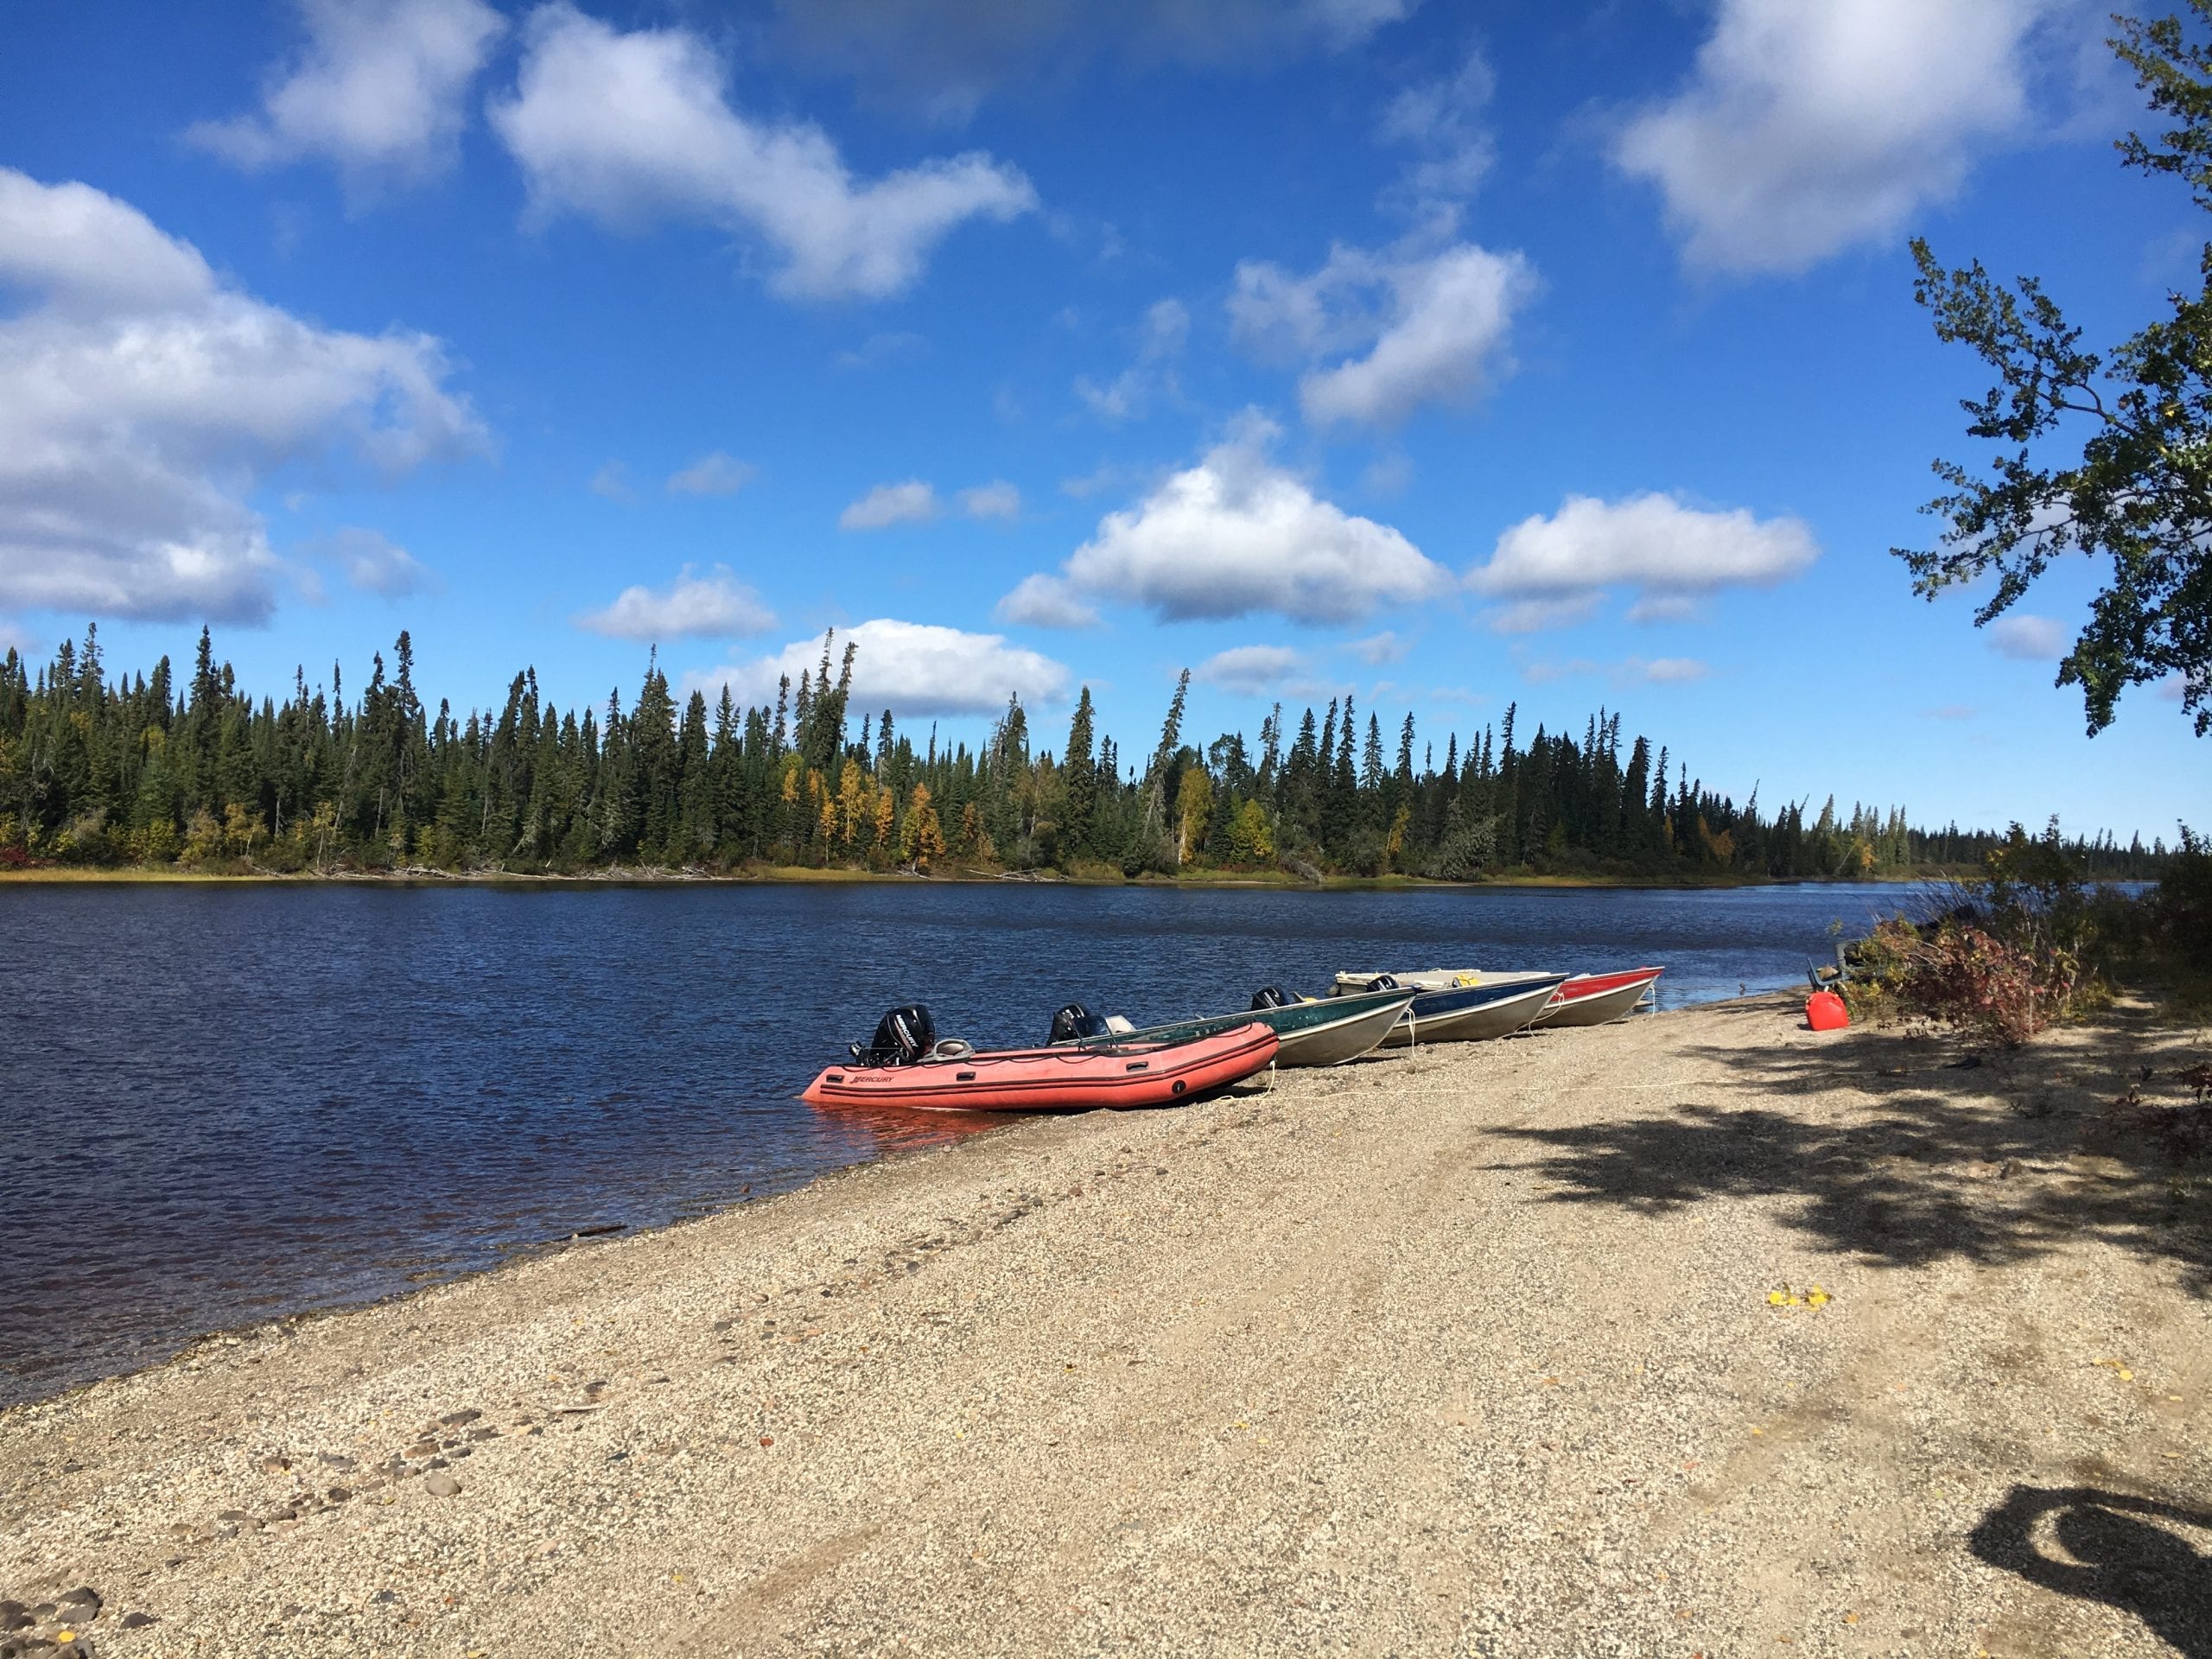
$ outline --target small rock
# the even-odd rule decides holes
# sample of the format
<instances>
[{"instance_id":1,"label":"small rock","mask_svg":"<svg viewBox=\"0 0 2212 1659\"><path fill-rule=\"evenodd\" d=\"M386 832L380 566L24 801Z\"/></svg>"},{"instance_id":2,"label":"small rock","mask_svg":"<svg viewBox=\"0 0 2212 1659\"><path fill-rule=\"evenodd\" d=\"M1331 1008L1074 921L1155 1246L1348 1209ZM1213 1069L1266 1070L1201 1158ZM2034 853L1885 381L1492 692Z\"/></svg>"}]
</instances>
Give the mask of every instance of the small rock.
<instances>
[{"instance_id":1,"label":"small rock","mask_svg":"<svg viewBox=\"0 0 2212 1659\"><path fill-rule=\"evenodd\" d=\"M328 1453L318 1453L320 1463L340 1472L351 1472L359 1466L356 1459L349 1455Z\"/></svg>"},{"instance_id":2,"label":"small rock","mask_svg":"<svg viewBox=\"0 0 2212 1659\"><path fill-rule=\"evenodd\" d=\"M120 1624L125 1629L140 1629L148 1627L158 1622L156 1616L142 1611L133 1611L124 1616Z\"/></svg>"},{"instance_id":3,"label":"small rock","mask_svg":"<svg viewBox=\"0 0 2212 1659\"><path fill-rule=\"evenodd\" d=\"M473 1442L479 1442L499 1436L500 1431L495 1427L483 1427L470 1430L467 1438Z\"/></svg>"},{"instance_id":4,"label":"small rock","mask_svg":"<svg viewBox=\"0 0 2212 1659\"><path fill-rule=\"evenodd\" d=\"M480 1411L472 1408L452 1412L442 1416L438 1420L442 1424L450 1427L460 1427L474 1422L482 1416Z\"/></svg>"},{"instance_id":5,"label":"small rock","mask_svg":"<svg viewBox=\"0 0 2212 1659\"><path fill-rule=\"evenodd\" d=\"M280 1455L270 1455L260 1459L259 1466L264 1472L277 1473L289 1471L291 1465L289 1460Z\"/></svg>"},{"instance_id":6,"label":"small rock","mask_svg":"<svg viewBox=\"0 0 2212 1659\"><path fill-rule=\"evenodd\" d=\"M434 1457L440 1449L435 1440L423 1440L408 1447L404 1455L410 1459Z\"/></svg>"},{"instance_id":7,"label":"small rock","mask_svg":"<svg viewBox=\"0 0 2212 1659\"><path fill-rule=\"evenodd\" d=\"M424 1485L426 1491L434 1497L447 1497L457 1496L461 1491L460 1484L452 1475L441 1470L434 1471L425 1477Z\"/></svg>"},{"instance_id":8,"label":"small rock","mask_svg":"<svg viewBox=\"0 0 2212 1659\"><path fill-rule=\"evenodd\" d=\"M342 1485L334 1485L327 1489L327 1496L330 1503L337 1503L347 1501L353 1496L352 1490Z\"/></svg>"},{"instance_id":9,"label":"small rock","mask_svg":"<svg viewBox=\"0 0 2212 1659\"><path fill-rule=\"evenodd\" d=\"M6 1633L31 1627L36 1622L28 1611L0 1613L0 1633Z\"/></svg>"},{"instance_id":10,"label":"small rock","mask_svg":"<svg viewBox=\"0 0 2212 1659\"><path fill-rule=\"evenodd\" d=\"M104 1605L102 1599L91 1586L80 1586L64 1594L60 1599L67 1614L73 1622L96 1620Z\"/></svg>"}]
</instances>

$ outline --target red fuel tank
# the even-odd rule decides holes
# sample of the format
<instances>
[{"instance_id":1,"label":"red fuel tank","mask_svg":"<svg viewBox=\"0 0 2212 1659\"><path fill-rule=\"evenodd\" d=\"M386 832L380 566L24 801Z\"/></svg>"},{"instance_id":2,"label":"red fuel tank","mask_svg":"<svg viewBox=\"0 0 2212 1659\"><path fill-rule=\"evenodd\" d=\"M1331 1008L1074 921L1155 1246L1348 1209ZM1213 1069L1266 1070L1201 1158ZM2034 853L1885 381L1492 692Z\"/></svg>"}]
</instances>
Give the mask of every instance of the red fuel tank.
<instances>
[{"instance_id":1,"label":"red fuel tank","mask_svg":"<svg viewBox=\"0 0 2212 1659\"><path fill-rule=\"evenodd\" d=\"M1806 1011L1808 1025L1815 1031L1843 1029L1850 1024L1847 1010L1841 996L1832 991L1821 991L1814 994L1807 1000Z\"/></svg>"}]
</instances>

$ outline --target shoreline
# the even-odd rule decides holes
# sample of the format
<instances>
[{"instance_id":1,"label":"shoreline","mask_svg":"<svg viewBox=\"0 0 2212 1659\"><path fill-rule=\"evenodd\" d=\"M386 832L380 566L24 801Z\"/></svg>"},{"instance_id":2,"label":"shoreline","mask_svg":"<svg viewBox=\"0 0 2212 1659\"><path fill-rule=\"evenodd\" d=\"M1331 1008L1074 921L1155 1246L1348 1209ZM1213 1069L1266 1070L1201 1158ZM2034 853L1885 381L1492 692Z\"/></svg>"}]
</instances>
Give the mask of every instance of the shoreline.
<instances>
[{"instance_id":1,"label":"shoreline","mask_svg":"<svg viewBox=\"0 0 2212 1659\"><path fill-rule=\"evenodd\" d=\"M873 884L987 885L1208 891L1471 892L1511 890L1705 892L1758 887L1892 887L1903 889L1957 879L1955 873L1819 877L1720 876L1699 880L1599 875L1516 875L1458 882L1410 876L1326 876L1318 883L1288 874L1236 873L1172 877L1148 875L1131 878L1027 872L963 871L944 874L770 866L758 871L714 873L644 866L569 874L545 872L449 872L423 868L391 871L213 872L143 867L41 866L0 869L0 887L92 885L377 886L512 887L734 887Z\"/></svg>"},{"instance_id":2,"label":"shoreline","mask_svg":"<svg viewBox=\"0 0 2212 1659\"><path fill-rule=\"evenodd\" d=\"M377 1303L208 1337L156 1366L0 1412L0 1599L76 1607L102 1657L270 1649L310 1654L866 1651L1309 1653L1332 1641L1376 1651L1763 1651L1784 1637L1810 1652L2162 1653L2150 1604L2066 1590L2037 1568L2036 1520L2056 1503L2201 1550L2212 1459L2208 1185L2145 1136L2116 1136L2108 1101L2147 1062L2152 1105L2208 1035L2118 1017L1961 1070L1955 1045L1862 1028L1824 1039L1797 1028L1795 997L1774 995L1278 1078L1274 1088L1167 1111L1026 1120L964 1142L868 1162L710 1216L551 1250Z\"/></svg>"}]
</instances>

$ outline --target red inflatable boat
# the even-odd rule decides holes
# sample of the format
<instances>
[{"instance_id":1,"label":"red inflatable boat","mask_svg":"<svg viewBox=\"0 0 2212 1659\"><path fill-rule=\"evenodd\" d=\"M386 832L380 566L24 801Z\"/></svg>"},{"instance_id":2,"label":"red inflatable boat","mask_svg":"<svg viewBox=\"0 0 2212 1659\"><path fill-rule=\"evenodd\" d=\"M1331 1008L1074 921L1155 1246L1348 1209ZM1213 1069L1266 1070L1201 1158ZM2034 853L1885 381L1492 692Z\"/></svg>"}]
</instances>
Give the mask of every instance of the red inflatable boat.
<instances>
[{"instance_id":1,"label":"red inflatable boat","mask_svg":"<svg viewBox=\"0 0 2212 1659\"><path fill-rule=\"evenodd\" d=\"M867 1104L974 1111L1066 1111L1179 1104L1252 1076L1273 1062L1280 1039L1267 1026L1255 1021L1221 1033L1184 1042L953 1052L938 1045L923 1057L905 1064L847 1063L829 1066L800 1097L816 1105Z\"/></svg>"}]
</instances>

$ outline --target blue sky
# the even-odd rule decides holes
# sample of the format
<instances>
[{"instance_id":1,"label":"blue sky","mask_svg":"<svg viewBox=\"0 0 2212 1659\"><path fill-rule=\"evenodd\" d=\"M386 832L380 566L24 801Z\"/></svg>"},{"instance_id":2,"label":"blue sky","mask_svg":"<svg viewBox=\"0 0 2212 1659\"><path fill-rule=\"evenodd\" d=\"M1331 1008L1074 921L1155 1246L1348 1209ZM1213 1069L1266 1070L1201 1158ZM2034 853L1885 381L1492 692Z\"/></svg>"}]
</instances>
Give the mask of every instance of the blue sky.
<instances>
[{"instance_id":1,"label":"blue sky","mask_svg":"<svg viewBox=\"0 0 2212 1659\"><path fill-rule=\"evenodd\" d=\"M2141 687L2096 740L2053 676L2096 572L2056 572L1998 633L1971 626L1972 600L1917 601L1890 546L1925 542L1932 457L1974 458L1955 401L1985 382L1912 304L1906 238L2044 279L2097 343L2132 332L2192 272L2204 231L2182 193L2120 170L2109 146L2139 111L2101 44L2104 9L2062 0L1750 0L1528 8L1404 0L1160 0L492 5L486 0L309 0L111 10L28 0L0 23L0 633L40 656L97 617L117 663L188 653L203 620L254 688L323 681L410 627L425 690L482 705L525 663L564 703L632 695L652 645L677 680L760 699L834 626L860 639L859 698L968 736L1014 690L1053 743L1084 682L1129 748L1148 749L1178 669L1195 670L1191 725L1202 737L1348 690L1389 725L1411 707L1426 741L1497 719L1580 728L1602 702L1728 791L1904 803L1920 821L2041 819L2153 836L2212 818L2204 753L2172 696Z\"/></svg>"}]
</instances>

